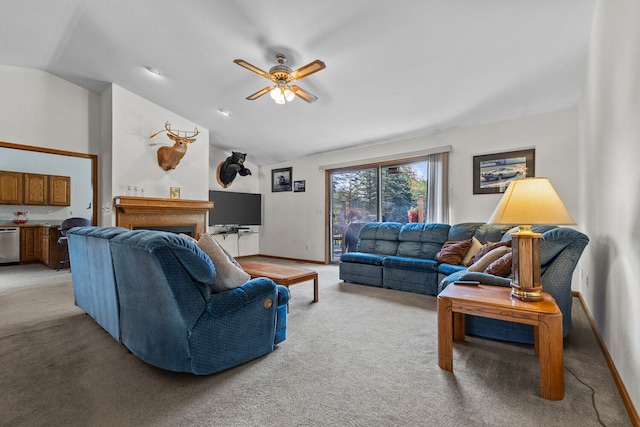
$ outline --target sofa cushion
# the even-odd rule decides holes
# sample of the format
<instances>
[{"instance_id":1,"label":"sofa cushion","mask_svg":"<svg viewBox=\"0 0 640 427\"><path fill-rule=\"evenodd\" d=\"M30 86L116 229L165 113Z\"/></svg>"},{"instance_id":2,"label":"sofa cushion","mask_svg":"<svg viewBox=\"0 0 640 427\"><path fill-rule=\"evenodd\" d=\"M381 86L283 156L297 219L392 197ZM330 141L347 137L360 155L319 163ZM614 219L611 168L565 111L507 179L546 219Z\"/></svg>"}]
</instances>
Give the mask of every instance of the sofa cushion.
<instances>
[{"instance_id":1,"label":"sofa cushion","mask_svg":"<svg viewBox=\"0 0 640 427\"><path fill-rule=\"evenodd\" d=\"M424 259L393 256L389 256L384 258L382 263L385 269L389 268L407 270L427 272L436 272L438 264L433 260Z\"/></svg>"},{"instance_id":2,"label":"sofa cushion","mask_svg":"<svg viewBox=\"0 0 640 427\"><path fill-rule=\"evenodd\" d=\"M457 241L449 241L445 242L440 251L436 255L436 259L438 262L451 264L455 265L460 263L472 244L472 238L467 240Z\"/></svg>"},{"instance_id":3,"label":"sofa cushion","mask_svg":"<svg viewBox=\"0 0 640 427\"><path fill-rule=\"evenodd\" d=\"M383 256L378 255L370 253L358 252L349 252L341 255L340 260L341 263L352 263L372 265L378 266L382 266Z\"/></svg>"},{"instance_id":4,"label":"sofa cushion","mask_svg":"<svg viewBox=\"0 0 640 427\"><path fill-rule=\"evenodd\" d=\"M401 228L398 238L399 242L397 252L398 256L428 259L435 259L437 252L441 249L443 244L447 241L450 227L448 224L407 223Z\"/></svg>"},{"instance_id":5,"label":"sofa cushion","mask_svg":"<svg viewBox=\"0 0 640 427\"><path fill-rule=\"evenodd\" d=\"M371 222L365 224L360 231L359 240L357 247L357 252L363 252L384 255L396 255L398 244L398 237L402 224L393 222Z\"/></svg>"},{"instance_id":6,"label":"sofa cushion","mask_svg":"<svg viewBox=\"0 0 640 427\"><path fill-rule=\"evenodd\" d=\"M502 245L498 246L484 255L478 260L468 267L468 271L475 272L484 272L489 265L507 253L512 249Z\"/></svg>"},{"instance_id":7,"label":"sofa cushion","mask_svg":"<svg viewBox=\"0 0 640 427\"><path fill-rule=\"evenodd\" d=\"M466 271L466 267L462 265L440 264L439 264L437 268L438 273L445 276L448 276L461 270Z\"/></svg>"},{"instance_id":8,"label":"sofa cushion","mask_svg":"<svg viewBox=\"0 0 640 427\"><path fill-rule=\"evenodd\" d=\"M512 268L512 251L510 251L505 254L493 262L486 268L484 272L490 274L503 277L507 277L510 276Z\"/></svg>"},{"instance_id":9,"label":"sofa cushion","mask_svg":"<svg viewBox=\"0 0 640 427\"><path fill-rule=\"evenodd\" d=\"M447 240L453 241L454 240L467 240L473 237L476 231L483 223L470 223L462 223L456 224L451 226L449 231Z\"/></svg>"},{"instance_id":10,"label":"sofa cushion","mask_svg":"<svg viewBox=\"0 0 640 427\"><path fill-rule=\"evenodd\" d=\"M470 265L476 262L486 254L496 248L501 246L510 247L511 245L511 240L506 240L508 241L488 242L483 245L481 249L472 257Z\"/></svg>"},{"instance_id":11,"label":"sofa cushion","mask_svg":"<svg viewBox=\"0 0 640 427\"><path fill-rule=\"evenodd\" d=\"M197 246L205 252L211 259L214 265L216 272L216 276L212 288L215 292L219 292L239 287L246 283L251 278L249 274L245 272L233 258L227 254L215 239L211 235L204 233L197 242Z\"/></svg>"}]
</instances>

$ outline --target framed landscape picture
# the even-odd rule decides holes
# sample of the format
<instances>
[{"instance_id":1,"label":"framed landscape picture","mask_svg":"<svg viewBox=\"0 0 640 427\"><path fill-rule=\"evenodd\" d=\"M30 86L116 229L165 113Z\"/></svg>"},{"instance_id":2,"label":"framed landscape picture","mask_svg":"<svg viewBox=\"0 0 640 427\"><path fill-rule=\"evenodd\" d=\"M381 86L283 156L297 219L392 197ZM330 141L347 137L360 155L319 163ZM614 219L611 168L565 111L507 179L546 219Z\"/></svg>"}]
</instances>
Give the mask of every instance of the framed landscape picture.
<instances>
[{"instance_id":1,"label":"framed landscape picture","mask_svg":"<svg viewBox=\"0 0 640 427\"><path fill-rule=\"evenodd\" d=\"M473 158L473 194L484 194L503 193L511 181L517 179L535 176L535 149L522 150L475 156Z\"/></svg>"},{"instance_id":2,"label":"framed landscape picture","mask_svg":"<svg viewBox=\"0 0 640 427\"><path fill-rule=\"evenodd\" d=\"M272 172L272 192L276 192L291 191L292 187L292 167L287 168L273 169Z\"/></svg>"},{"instance_id":3,"label":"framed landscape picture","mask_svg":"<svg viewBox=\"0 0 640 427\"><path fill-rule=\"evenodd\" d=\"M304 192L305 190L305 185L306 181L304 180L300 180L298 181L294 181L294 185L293 190L295 192Z\"/></svg>"}]
</instances>

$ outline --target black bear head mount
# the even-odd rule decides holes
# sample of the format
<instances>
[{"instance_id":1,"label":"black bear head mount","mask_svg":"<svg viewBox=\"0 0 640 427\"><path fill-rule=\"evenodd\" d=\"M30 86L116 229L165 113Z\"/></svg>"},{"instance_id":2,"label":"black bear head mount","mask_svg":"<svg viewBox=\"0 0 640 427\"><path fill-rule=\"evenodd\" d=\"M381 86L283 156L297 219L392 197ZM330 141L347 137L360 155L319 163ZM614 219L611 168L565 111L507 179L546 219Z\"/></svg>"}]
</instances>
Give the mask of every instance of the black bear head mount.
<instances>
[{"instance_id":1,"label":"black bear head mount","mask_svg":"<svg viewBox=\"0 0 640 427\"><path fill-rule=\"evenodd\" d=\"M251 171L247 168L244 167L244 162L246 158L246 153L242 153L233 151L231 156L227 157L224 161L219 164L217 172L217 179L220 185L225 188L229 187L238 174L241 176L251 175Z\"/></svg>"}]
</instances>

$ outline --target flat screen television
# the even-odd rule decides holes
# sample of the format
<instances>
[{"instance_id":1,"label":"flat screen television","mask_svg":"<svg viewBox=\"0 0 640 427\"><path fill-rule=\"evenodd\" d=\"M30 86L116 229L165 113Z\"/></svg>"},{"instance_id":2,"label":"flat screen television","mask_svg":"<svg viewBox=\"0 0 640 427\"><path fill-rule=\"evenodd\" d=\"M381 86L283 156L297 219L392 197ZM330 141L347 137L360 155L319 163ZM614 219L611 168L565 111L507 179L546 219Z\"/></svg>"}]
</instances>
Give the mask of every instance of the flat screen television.
<instances>
[{"instance_id":1,"label":"flat screen television","mask_svg":"<svg viewBox=\"0 0 640 427\"><path fill-rule=\"evenodd\" d=\"M209 225L237 225L241 226L256 225L261 225L261 194L223 191L209 191L209 200L214 202L214 208L209 211Z\"/></svg>"}]
</instances>

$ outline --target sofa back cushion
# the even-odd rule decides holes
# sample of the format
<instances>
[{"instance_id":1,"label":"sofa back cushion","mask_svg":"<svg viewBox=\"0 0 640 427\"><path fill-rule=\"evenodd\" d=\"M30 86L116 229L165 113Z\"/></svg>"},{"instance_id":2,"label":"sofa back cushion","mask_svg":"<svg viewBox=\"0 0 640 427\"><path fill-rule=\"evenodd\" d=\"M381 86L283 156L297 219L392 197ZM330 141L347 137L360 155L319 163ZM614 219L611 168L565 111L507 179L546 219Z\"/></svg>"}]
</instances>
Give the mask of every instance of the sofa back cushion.
<instances>
[{"instance_id":1,"label":"sofa back cushion","mask_svg":"<svg viewBox=\"0 0 640 427\"><path fill-rule=\"evenodd\" d=\"M390 222L371 222L365 224L360 231L357 249L358 252L372 253L382 255L396 255L398 246L398 236L402 227L402 223Z\"/></svg>"},{"instance_id":2,"label":"sofa back cushion","mask_svg":"<svg viewBox=\"0 0 640 427\"><path fill-rule=\"evenodd\" d=\"M399 242L397 254L399 256L434 260L444 244L448 239L450 226L446 224L407 223L402 228L399 234Z\"/></svg>"}]
</instances>

